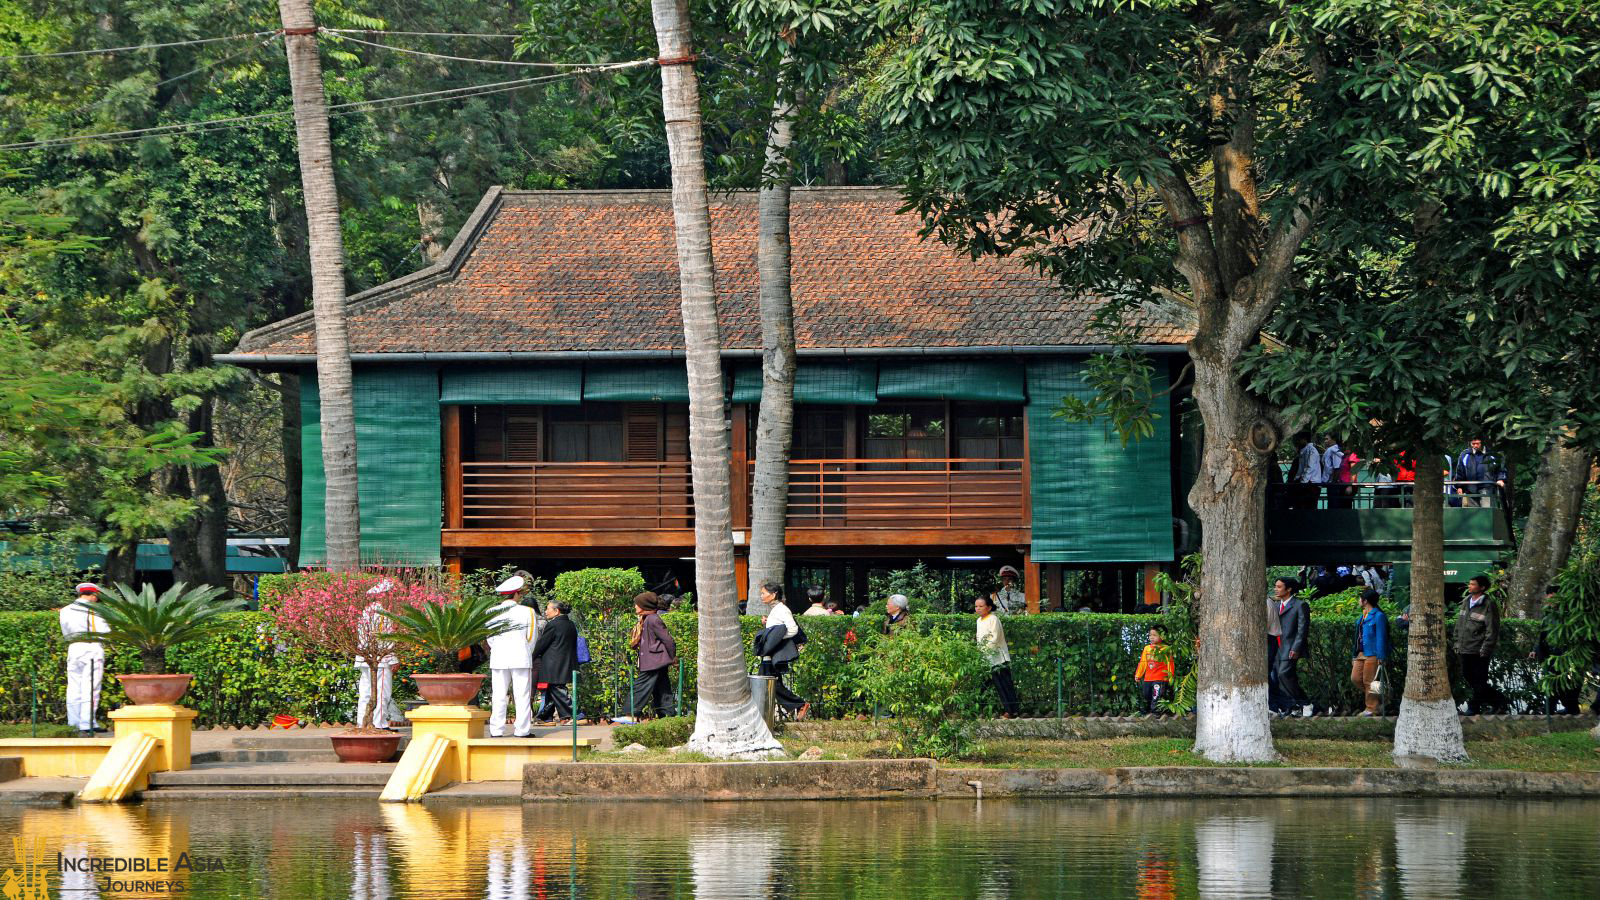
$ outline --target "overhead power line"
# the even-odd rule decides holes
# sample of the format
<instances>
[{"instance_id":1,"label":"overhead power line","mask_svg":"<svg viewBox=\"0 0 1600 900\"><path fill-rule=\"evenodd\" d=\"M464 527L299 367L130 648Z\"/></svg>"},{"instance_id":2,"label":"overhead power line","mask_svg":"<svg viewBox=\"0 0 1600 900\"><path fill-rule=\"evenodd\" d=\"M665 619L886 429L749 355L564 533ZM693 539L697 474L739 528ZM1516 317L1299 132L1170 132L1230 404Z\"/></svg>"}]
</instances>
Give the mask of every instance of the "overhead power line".
<instances>
[{"instance_id":1,"label":"overhead power line","mask_svg":"<svg viewBox=\"0 0 1600 900\"><path fill-rule=\"evenodd\" d=\"M259 37L278 34L276 30L255 32L171 42L151 43L118 47L0 56L0 61L9 61L44 58L68 57L158 49L205 44Z\"/></svg>"},{"instance_id":2,"label":"overhead power line","mask_svg":"<svg viewBox=\"0 0 1600 900\"><path fill-rule=\"evenodd\" d=\"M362 34L380 36L390 35L397 36L481 38L479 39L516 38L523 35L515 33L471 33L400 31L365 29L348 29L322 28L323 31L339 34Z\"/></svg>"},{"instance_id":3,"label":"overhead power line","mask_svg":"<svg viewBox=\"0 0 1600 900\"><path fill-rule=\"evenodd\" d=\"M601 73L657 64L653 58L627 62L605 64L553 74L471 86L330 105L328 111L329 116L346 115L369 110L405 108L515 90L533 85L591 73ZM201 133L251 125L266 121L292 116L293 109L126 130L50 138L0 145L0 150L28 150L88 141L115 142L186 133Z\"/></svg>"},{"instance_id":4,"label":"overhead power line","mask_svg":"<svg viewBox=\"0 0 1600 900\"><path fill-rule=\"evenodd\" d=\"M440 60L519 67L572 68L592 67L597 64L591 62L578 63L574 62L541 62L465 57L442 54L368 41L342 34L341 39L350 42L393 52Z\"/></svg>"}]
</instances>

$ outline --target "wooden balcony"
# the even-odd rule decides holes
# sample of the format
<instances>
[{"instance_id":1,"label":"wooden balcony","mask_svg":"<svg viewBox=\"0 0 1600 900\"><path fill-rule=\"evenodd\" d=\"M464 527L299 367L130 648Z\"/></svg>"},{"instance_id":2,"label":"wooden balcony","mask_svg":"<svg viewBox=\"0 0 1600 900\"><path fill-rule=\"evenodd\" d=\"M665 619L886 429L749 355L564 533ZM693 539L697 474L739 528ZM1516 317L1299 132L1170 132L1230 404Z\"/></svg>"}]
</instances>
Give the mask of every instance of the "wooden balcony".
<instances>
[{"instance_id":1,"label":"wooden balcony","mask_svg":"<svg viewBox=\"0 0 1600 900\"><path fill-rule=\"evenodd\" d=\"M955 459L841 459L792 461L790 478L789 543L797 546L1000 545L1026 543L1029 523L1023 460ZM694 510L688 461L635 463L460 462L456 497L447 496L445 546L544 546L634 548L691 546ZM753 463L732 478L735 532L748 528Z\"/></svg>"}]
</instances>

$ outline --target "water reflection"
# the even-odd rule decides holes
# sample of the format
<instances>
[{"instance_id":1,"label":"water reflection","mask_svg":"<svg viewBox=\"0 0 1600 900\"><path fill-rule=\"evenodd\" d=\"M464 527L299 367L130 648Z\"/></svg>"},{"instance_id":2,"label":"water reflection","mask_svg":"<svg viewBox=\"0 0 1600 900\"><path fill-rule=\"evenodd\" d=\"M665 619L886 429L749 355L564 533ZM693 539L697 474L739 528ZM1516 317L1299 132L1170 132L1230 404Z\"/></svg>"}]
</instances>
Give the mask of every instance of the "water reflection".
<instances>
[{"instance_id":1,"label":"water reflection","mask_svg":"<svg viewBox=\"0 0 1600 900\"><path fill-rule=\"evenodd\" d=\"M185 852L221 860L224 870L170 873L187 897L385 900L409 898L544 898L985 897L1397 897L1498 896L1591 897L1600 877L1600 801L1388 801L1349 799L1292 801L1029 801L941 802L710 804L386 805L352 802L181 803L42 809L0 808L0 835L44 839L49 857L171 859ZM127 877L90 877L70 870L51 873L53 889L66 897L174 896L133 885Z\"/></svg>"}]
</instances>

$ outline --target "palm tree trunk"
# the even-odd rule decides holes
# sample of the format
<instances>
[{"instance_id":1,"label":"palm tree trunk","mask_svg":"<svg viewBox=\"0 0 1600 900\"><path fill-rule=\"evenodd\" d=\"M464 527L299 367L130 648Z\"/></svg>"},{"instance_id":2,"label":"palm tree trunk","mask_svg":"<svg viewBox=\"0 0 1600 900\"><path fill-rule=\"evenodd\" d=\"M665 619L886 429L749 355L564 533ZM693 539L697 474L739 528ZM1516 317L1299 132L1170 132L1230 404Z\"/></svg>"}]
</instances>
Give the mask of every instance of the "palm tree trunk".
<instances>
[{"instance_id":1,"label":"palm tree trunk","mask_svg":"<svg viewBox=\"0 0 1600 900\"><path fill-rule=\"evenodd\" d=\"M1392 751L1395 757L1422 757L1449 761L1466 759L1462 732L1450 684L1446 656L1446 625L1444 609L1442 509L1443 505L1443 477L1436 452L1420 451L1410 454L1416 462L1413 507L1410 623L1406 677Z\"/></svg>"},{"instance_id":2,"label":"palm tree trunk","mask_svg":"<svg viewBox=\"0 0 1600 900\"><path fill-rule=\"evenodd\" d=\"M663 107L672 173L672 194L690 399L690 449L696 537L696 588L699 617L699 689L696 724L688 748L717 758L779 750L749 692L738 613L731 529L730 445L726 427L720 347L697 81L693 68L687 0L651 0L661 62Z\"/></svg>"},{"instance_id":3,"label":"palm tree trunk","mask_svg":"<svg viewBox=\"0 0 1600 900\"><path fill-rule=\"evenodd\" d=\"M758 598L760 584L768 579L782 584L786 570L785 535L793 425L793 392L796 369L796 353L791 289L790 190L792 171L788 155L792 138L793 102L781 95L774 106L759 197L759 235L757 263L760 281L759 309L763 348L763 387L756 434L756 456L752 490L752 506L748 599Z\"/></svg>"},{"instance_id":4,"label":"palm tree trunk","mask_svg":"<svg viewBox=\"0 0 1600 900\"><path fill-rule=\"evenodd\" d=\"M1565 564L1574 540L1591 467L1592 453L1569 445L1557 434L1544 452L1531 498L1531 507L1515 561L1505 580L1508 610L1523 618L1532 619L1540 617L1545 588Z\"/></svg>"},{"instance_id":5,"label":"palm tree trunk","mask_svg":"<svg viewBox=\"0 0 1600 900\"><path fill-rule=\"evenodd\" d=\"M323 464L326 482L325 535L328 568L335 571L353 571L360 566L359 510L357 488L357 459L352 376L345 317L344 259L337 192L323 85L310 0L279 0L290 75L301 174L307 217L320 405Z\"/></svg>"}]
</instances>

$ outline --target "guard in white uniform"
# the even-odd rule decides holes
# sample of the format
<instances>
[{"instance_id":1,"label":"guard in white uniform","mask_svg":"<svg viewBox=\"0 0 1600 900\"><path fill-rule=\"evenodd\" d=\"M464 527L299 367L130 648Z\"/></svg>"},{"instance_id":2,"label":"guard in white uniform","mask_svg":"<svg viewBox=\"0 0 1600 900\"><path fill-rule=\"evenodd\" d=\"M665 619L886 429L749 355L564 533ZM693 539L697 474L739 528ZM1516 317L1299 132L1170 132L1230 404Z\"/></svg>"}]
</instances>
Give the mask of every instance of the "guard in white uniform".
<instances>
[{"instance_id":1,"label":"guard in white uniform","mask_svg":"<svg viewBox=\"0 0 1600 900\"><path fill-rule=\"evenodd\" d=\"M393 673L399 661L391 652L380 659L377 677L377 702L371 708L371 728L389 729L389 709L391 701ZM369 633L390 630L392 626L387 618L379 615L382 605L378 598L394 588L394 583L388 579L384 579L366 592L376 599L364 610L360 627ZM356 727L367 727L366 714L373 687L370 666L365 659L358 657L355 662L358 678L358 697L356 709Z\"/></svg>"},{"instance_id":2,"label":"guard in white uniform","mask_svg":"<svg viewBox=\"0 0 1600 900\"><path fill-rule=\"evenodd\" d=\"M514 692L516 706L515 737L527 737L531 732L533 712L532 703L532 661L531 648L536 636L539 621L533 610L520 604L520 596L527 583L522 576L513 576L498 586L497 592L508 599L498 607L501 611L495 620L497 625L512 625L511 629L488 639L492 685L492 705L488 728L489 737L504 736L508 688Z\"/></svg>"},{"instance_id":3,"label":"guard in white uniform","mask_svg":"<svg viewBox=\"0 0 1600 900\"><path fill-rule=\"evenodd\" d=\"M66 700L68 724L78 729L81 735L91 736L96 728L96 707L101 688L105 657L104 644L90 641L70 641L67 652L67 693ZM61 633L64 638L71 639L87 633L108 631L107 623L91 608L98 601L99 587L86 581L76 586L77 599L59 611Z\"/></svg>"}]
</instances>

